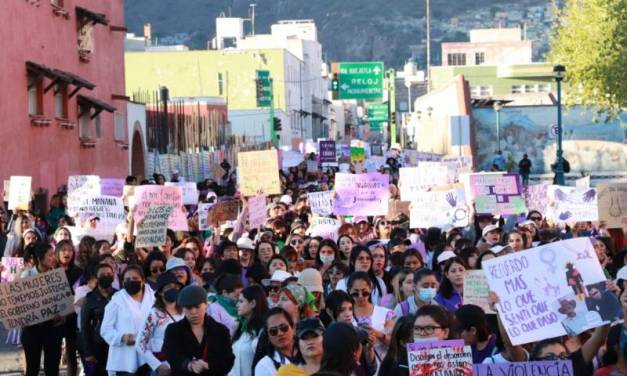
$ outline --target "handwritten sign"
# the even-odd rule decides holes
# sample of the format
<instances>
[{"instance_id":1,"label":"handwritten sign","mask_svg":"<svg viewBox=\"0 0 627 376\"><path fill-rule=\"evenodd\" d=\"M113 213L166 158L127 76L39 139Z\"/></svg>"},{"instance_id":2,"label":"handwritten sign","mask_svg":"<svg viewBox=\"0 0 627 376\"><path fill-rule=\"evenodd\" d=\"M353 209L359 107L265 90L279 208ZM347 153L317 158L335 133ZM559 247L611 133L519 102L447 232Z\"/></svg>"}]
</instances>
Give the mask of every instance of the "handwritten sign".
<instances>
[{"instance_id":1,"label":"handwritten sign","mask_svg":"<svg viewBox=\"0 0 627 376\"><path fill-rule=\"evenodd\" d=\"M122 198L110 196L99 196L95 197L89 197L82 199L77 207L78 216L82 222L95 216L100 219L98 227L111 233L115 231L115 227L120 223L125 222L126 216Z\"/></svg>"},{"instance_id":2,"label":"handwritten sign","mask_svg":"<svg viewBox=\"0 0 627 376\"><path fill-rule=\"evenodd\" d=\"M485 376L508 375L540 375L563 376L573 376L572 360L556 360L554 361L513 362L490 364L473 364L473 376Z\"/></svg>"},{"instance_id":3,"label":"handwritten sign","mask_svg":"<svg viewBox=\"0 0 627 376\"><path fill-rule=\"evenodd\" d=\"M399 187L401 200L406 201L411 201L414 194L418 192L426 191L435 186L449 183L448 182L448 171L447 167L442 165L421 163L418 167L405 167L399 169Z\"/></svg>"},{"instance_id":4,"label":"handwritten sign","mask_svg":"<svg viewBox=\"0 0 627 376\"><path fill-rule=\"evenodd\" d=\"M365 149L362 147L355 147L351 146L350 149L350 157L352 162L363 162L365 159Z\"/></svg>"},{"instance_id":5,"label":"handwritten sign","mask_svg":"<svg viewBox=\"0 0 627 376\"><path fill-rule=\"evenodd\" d=\"M125 179L104 178L100 178L101 195L108 196L122 197L124 193Z\"/></svg>"},{"instance_id":6,"label":"handwritten sign","mask_svg":"<svg viewBox=\"0 0 627 376\"><path fill-rule=\"evenodd\" d=\"M606 223L607 228L623 228L627 227L627 183L614 183L612 184L599 184L597 188L598 190L598 206L599 220Z\"/></svg>"},{"instance_id":7,"label":"handwritten sign","mask_svg":"<svg viewBox=\"0 0 627 376\"><path fill-rule=\"evenodd\" d=\"M212 225L217 226L221 225L227 221L232 221L237 219L239 211L239 201L235 200L230 200L226 201L219 202L213 206L209 212L207 222Z\"/></svg>"},{"instance_id":8,"label":"handwritten sign","mask_svg":"<svg viewBox=\"0 0 627 376\"><path fill-rule=\"evenodd\" d=\"M19 272L23 269L24 265L24 261L22 257L2 257L1 263L4 269L0 275L0 283L13 282L16 278Z\"/></svg>"},{"instance_id":9,"label":"handwritten sign","mask_svg":"<svg viewBox=\"0 0 627 376\"><path fill-rule=\"evenodd\" d=\"M469 177L469 187L472 197L475 201L475 209L478 214L486 214L513 215L527 212L524 199L521 195L521 191L519 181L518 174L471 174Z\"/></svg>"},{"instance_id":10,"label":"handwritten sign","mask_svg":"<svg viewBox=\"0 0 627 376\"><path fill-rule=\"evenodd\" d=\"M30 200L31 196L31 187L32 177L28 176L11 176L9 182L8 209L13 210L17 209L20 210L28 210Z\"/></svg>"},{"instance_id":11,"label":"handwritten sign","mask_svg":"<svg viewBox=\"0 0 627 376\"><path fill-rule=\"evenodd\" d=\"M552 185L548 187L549 203L547 207L546 214L547 219L560 223L582 221L598 221L597 190L593 188L565 187L565 186Z\"/></svg>"},{"instance_id":12,"label":"handwritten sign","mask_svg":"<svg viewBox=\"0 0 627 376\"><path fill-rule=\"evenodd\" d=\"M464 280L463 292L464 304L472 304L480 307L488 314L493 314L497 313L490 309L488 301L489 287L486 281L484 270L466 270Z\"/></svg>"},{"instance_id":13,"label":"handwritten sign","mask_svg":"<svg viewBox=\"0 0 627 376\"><path fill-rule=\"evenodd\" d=\"M470 209L465 200L465 194L463 189L454 189L446 191L415 192L412 197L412 202L410 208L410 228L419 228L438 227L442 228L463 227L468 225L470 216Z\"/></svg>"},{"instance_id":14,"label":"handwritten sign","mask_svg":"<svg viewBox=\"0 0 627 376\"><path fill-rule=\"evenodd\" d=\"M281 185L279 175L278 159L276 150L264 150L262 151L238 152L238 163L240 182L240 192L246 196L255 196L260 189L265 195L274 194L281 194Z\"/></svg>"},{"instance_id":15,"label":"handwritten sign","mask_svg":"<svg viewBox=\"0 0 627 376\"><path fill-rule=\"evenodd\" d=\"M94 197L101 195L100 179L99 176L91 175L74 175L68 177L68 194L67 198L68 208L68 213L72 216L77 216L79 208L85 198Z\"/></svg>"},{"instance_id":16,"label":"handwritten sign","mask_svg":"<svg viewBox=\"0 0 627 376\"><path fill-rule=\"evenodd\" d=\"M214 206L214 203L199 203L197 211L198 217L199 230L203 231L209 229L211 224L209 223L208 222L208 217L210 209Z\"/></svg>"},{"instance_id":17,"label":"handwritten sign","mask_svg":"<svg viewBox=\"0 0 627 376\"><path fill-rule=\"evenodd\" d=\"M170 182L166 182L164 186L177 186L181 188L183 204L186 205L196 205L198 202L198 198L199 194L198 192L196 183L192 182L176 183Z\"/></svg>"},{"instance_id":18,"label":"handwritten sign","mask_svg":"<svg viewBox=\"0 0 627 376\"><path fill-rule=\"evenodd\" d=\"M153 205L149 207L148 211L137 225L137 234L135 240L135 247L142 248L157 247L165 244L167 233L167 222L175 206L169 205Z\"/></svg>"},{"instance_id":19,"label":"handwritten sign","mask_svg":"<svg viewBox=\"0 0 627 376\"><path fill-rule=\"evenodd\" d=\"M523 187L523 194L525 201L526 206L529 211L535 210L545 214L548 203L548 184L538 184L536 185L529 185Z\"/></svg>"},{"instance_id":20,"label":"handwritten sign","mask_svg":"<svg viewBox=\"0 0 627 376\"><path fill-rule=\"evenodd\" d=\"M409 372L410 376L430 376L449 375L472 375L472 352L470 346L464 346L463 341L436 341L424 343L411 343L407 344Z\"/></svg>"},{"instance_id":21,"label":"handwritten sign","mask_svg":"<svg viewBox=\"0 0 627 376\"><path fill-rule=\"evenodd\" d=\"M267 219L266 203L267 197L264 195L259 195L248 198L248 203L249 228L256 228L264 225Z\"/></svg>"},{"instance_id":22,"label":"handwritten sign","mask_svg":"<svg viewBox=\"0 0 627 376\"><path fill-rule=\"evenodd\" d=\"M604 324L598 312L587 308L587 300L590 296L589 286L599 283L604 284L606 280L589 238L576 238L549 244L485 261L483 267L490 290L498 294L500 301L497 305L498 314L513 344L517 345L565 335L573 335Z\"/></svg>"},{"instance_id":23,"label":"handwritten sign","mask_svg":"<svg viewBox=\"0 0 627 376\"><path fill-rule=\"evenodd\" d=\"M60 268L32 277L20 279L13 282L0 284L0 319L6 329L11 329L29 326L74 313L73 296L67 279L64 270Z\"/></svg>"},{"instance_id":24,"label":"handwritten sign","mask_svg":"<svg viewBox=\"0 0 627 376\"><path fill-rule=\"evenodd\" d=\"M320 140L319 143L320 154L319 158L323 166L327 165L336 165L337 160L336 155L336 145L335 141L331 140Z\"/></svg>"},{"instance_id":25,"label":"handwritten sign","mask_svg":"<svg viewBox=\"0 0 627 376\"><path fill-rule=\"evenodd\" d=\"M307 197L309 205L313 214L316 214L322 216L327 216L332 214L333 210L333 191L323 191L317 192L308 193Z\"/></svg>"},{"instance_id":26,"label":"handwritten sign","mask_svg":"<svg viewBox=\"0 0 627 376\"><path fill-rule=\"evenodd\" d=\"M337 173L335 177L335 190L336 194L334 199L333 208L334 213L340 215L372 216L383 215L387 215L389 195L389 180L388 176L377 173L355 174Z\"/></svg>"},{"instance_id":27,"label":"handwritten sign","mask_svg":"<svg viewBox=\"0 0 627 376\"><path fill-rule=\"evenodd\" d=\"M134 215L134 219L136 223L140 222L151 206L156 205L163 205L174 206L168 221L167 227L176 231L188 231L188 226L187 219L185 214L182 210L182 192L180 187L176 186L143 185L135 187L134 198L136 209Z\"/></svg>"},{"instance_id":28,"label":"handwritten sign","mask_svg":"<svg viewBox=\"0 0 627 376\"><path fill-rule=\"evenodd\" d=\"M341 223L337 220L332 218L322 217L314 217L311 224L307 231L307 235L313 237L319 236L325 239L330 239L337 242L338 236L338 231L341 225Z\"/></svg>"},{"instance_id":29,"label":"handwritten sign","mask_svg":"<svg viewBox=\"0 0 627 376\"><path fill-rule=\"evenodd\" d=\"M318 169L318 162L314 160L307 160L306 164L307 166L307 171L310 172L316 172Z\"/></svg>"},{"instance_id":30,"label":"handwritten sign","mask_svg":"<svg viewBox=\"0 0 627 376\"><path fill-rule=\"evenodd\" d=\"M379 170L382 166L386 164L386 160L385 157L381 156L371 156L365 160L364 167L365 168L367 172L375 172Z\"/></svg>"}]
</instances>

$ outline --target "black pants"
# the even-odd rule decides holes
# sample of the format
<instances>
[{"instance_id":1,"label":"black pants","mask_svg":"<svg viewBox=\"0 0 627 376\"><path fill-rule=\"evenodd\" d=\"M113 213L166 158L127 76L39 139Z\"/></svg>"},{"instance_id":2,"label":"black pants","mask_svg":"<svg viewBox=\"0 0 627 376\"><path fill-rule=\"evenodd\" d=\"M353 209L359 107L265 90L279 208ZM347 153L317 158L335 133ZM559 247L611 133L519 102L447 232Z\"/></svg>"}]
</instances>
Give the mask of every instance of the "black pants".
<instances>
[{"instance_id":1,"label":"black pants","mask_svg":"<svg viewBox=\"0 0 627 376\"><path fill-rule=\"evenodd\" d=\"M48 321L41 324L23 328L22 331L21 340L25 355L26 363L26 376L38 376L40 368L40 363L42 350L44 354L44 370L46 376L58 376L62 349L62 331L60 327L53 326Z\"/></svg>"},{"instance_id":2,"label":"black pants","mask_svg":"<svg viewBox=\"0 0 627 376\"><path fill-rule=\"evenodd\" d=\"M77 339L78 333L77 334L76 314L70 316L70 317L63 326L62 333L63 338L65 338L66 342L65 354L67 363L67 376L77 376L77 368L78 364L77 357L78 343Z\"/></svg>"}]
</instances>

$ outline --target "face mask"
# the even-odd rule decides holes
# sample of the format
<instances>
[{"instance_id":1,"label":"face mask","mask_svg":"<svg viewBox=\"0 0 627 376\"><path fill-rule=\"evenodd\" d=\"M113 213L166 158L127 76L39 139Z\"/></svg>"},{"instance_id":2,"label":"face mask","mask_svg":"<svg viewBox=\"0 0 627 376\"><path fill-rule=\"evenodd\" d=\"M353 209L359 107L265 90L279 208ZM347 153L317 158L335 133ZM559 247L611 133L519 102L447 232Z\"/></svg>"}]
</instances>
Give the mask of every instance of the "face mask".
<instances>
[{"instance_id":1,"label":"face mask","mask_svg":"<svg viewBox=\"0 0 627 376\"><path fill-rule=\"evenodd\" d=\"M334 255L320 255L319 257L322 263L325 264L331 264L334 260Z\"/></svg>"},{"instance_id":2,"label":"face mask","mask_svg":"<svg viewBox=\"0 0 627 376\"><path fill-rule=\"evenodd\" d=\"M422 337L414 337L413 342L415 343L419 343L430 342L439 341L439 339L434 337L420 338Z\"/></svg>"},{"instance_id":3,"label":"face mask","mask_svg":"<svg viewBox=\"0 0 627 376\"><path fill-rule=\"evenodd\" d=\"M108 289L112 285L113 281L114 280L112 276L100 276L102 277L98 277L97 282L98 286L99 286L104 289Z\"/></svg>"},{"instance_id":4,"label":"face mask","mask_svg":"<svg viewBox=\"0 0 627 376\"><path fill-rule=\"evenodd\" d=\"M166 302L171 303L177 302L176 301L180 290L172 288L168 290L166 290L163 294L163 298Z\"/></svg>"},{"instance_id":5,"label":"face mask","mask_svg":"<svg viewBox=\"0 0 627 376\"><path fill-rule=\"evenodd\" d=\"M125 281L123 286L129 295L134 295L141 291L142 285L141 281Z\"/></svg>"},{"instance_id":6,"label":"face mask","mask_svg":"<svg viewBox=\"0 0 627 376\"><path fill-rule=\"evenodd\" d=\"M418 298L423 302L429 302L435 297L436 293L436 289L434 288L419 288Z\"/></svg>"},{"instance_id":7,"label":"face mask","mask_svg":"<svg viewBox=\"0 0 627 376\"><path fill-rule=\"evenodd\" d=\"M203 282L206 284L211 284L213 281L215 277L215 273L213 272L203 272L202 275Z\"/></svg>"}]
</instances>

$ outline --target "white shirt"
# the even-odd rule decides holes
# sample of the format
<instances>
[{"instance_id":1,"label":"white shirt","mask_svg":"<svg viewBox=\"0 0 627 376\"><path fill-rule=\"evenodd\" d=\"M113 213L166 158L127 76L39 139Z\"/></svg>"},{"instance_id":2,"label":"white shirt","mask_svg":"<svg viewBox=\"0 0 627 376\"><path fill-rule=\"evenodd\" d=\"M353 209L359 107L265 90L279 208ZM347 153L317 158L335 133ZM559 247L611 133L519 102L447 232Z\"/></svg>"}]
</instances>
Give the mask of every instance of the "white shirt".
<instances>
[{"instance_id":1,"label":"white shirt","mask_svg":"<svg viewBox=\"0 0 627 376\"><path fill-rule=\"evenodd\" d=\"M136 347L140 357L140 363L149 365L152 370L156 370L163 363L153 354L162 350L166 329L168 325L174 322L179 321L184 317L182 314L177 313L171 316L157 308L153 307L145 318L141 326L136 339Z\"/></svg>"},{"instance_id":2,"label":"white shirt","mask_svg":"<svg viewBox=\"0 0 627 376\"><path fill-rule=\"evenodd\" d=\"M381 296L379 296L379 292L376 286L374 286L372 291L371 296L372 303L376 306L380 305L381 300L387 293L387 288L384 281L380 277L376 277L378 281L381 288ZM346 277L337 282L336 290L340 290L348 292L347 287L348 278Z\"/></svg>"},{"instance_id":3,"label":"white shirt","mask_svg":"<svg viewBox=\"0 0 627 376\"><path fill-rule=\"evenodd\" d=\"M278 370L275 366L275 362L273 360L282 366L287 364L291 364L290 360L286 357L281 354L277 351L275 351L272 358L268 356L263 357L257 364L254 371L255 376L275 376Z\"/></svg>"},{"instance_id":4,"label":"white shirt","mask_svg":"<svg viewBox=\"0 0 627 376\"><path fill-rule=\"evenodd\" d=\"M232 346L235 359L233 367L228 375L231 376L252 376L252 368L253 360L258 341L258 337L250 333L243 333L233 344Z\"/></svg>"}]
</instances>

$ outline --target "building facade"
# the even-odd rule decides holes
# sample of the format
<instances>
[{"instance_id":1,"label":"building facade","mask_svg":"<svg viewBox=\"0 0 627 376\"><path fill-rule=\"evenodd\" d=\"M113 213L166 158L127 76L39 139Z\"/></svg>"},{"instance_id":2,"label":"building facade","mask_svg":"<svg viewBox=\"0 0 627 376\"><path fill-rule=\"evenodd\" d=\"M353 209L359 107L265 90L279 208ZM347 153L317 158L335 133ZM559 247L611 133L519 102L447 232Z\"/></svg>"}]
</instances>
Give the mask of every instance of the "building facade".
<instances>
[{"instance_id":1,"label":"building facade","mask_svg":"<svg viewBox=\"0 0 627 376\"><path fill-rule=\"evenodd\" d=\"M98 2L83 0L32 0L5 2L0 17L0 30L5 37L0 60L0 81L8 94L4 97L0 110L3 122L0 128L0 138L4 157L0 169L0 176L7 180L11 175L27 175L33 177L33 189L43 188L51 194L67 182L68 175L93 174L109 177L124 177L128 172L127 108L124 86L124 38L126 30L124 26L123 0L114 0Z\"/></svg>"}]
</instances>

